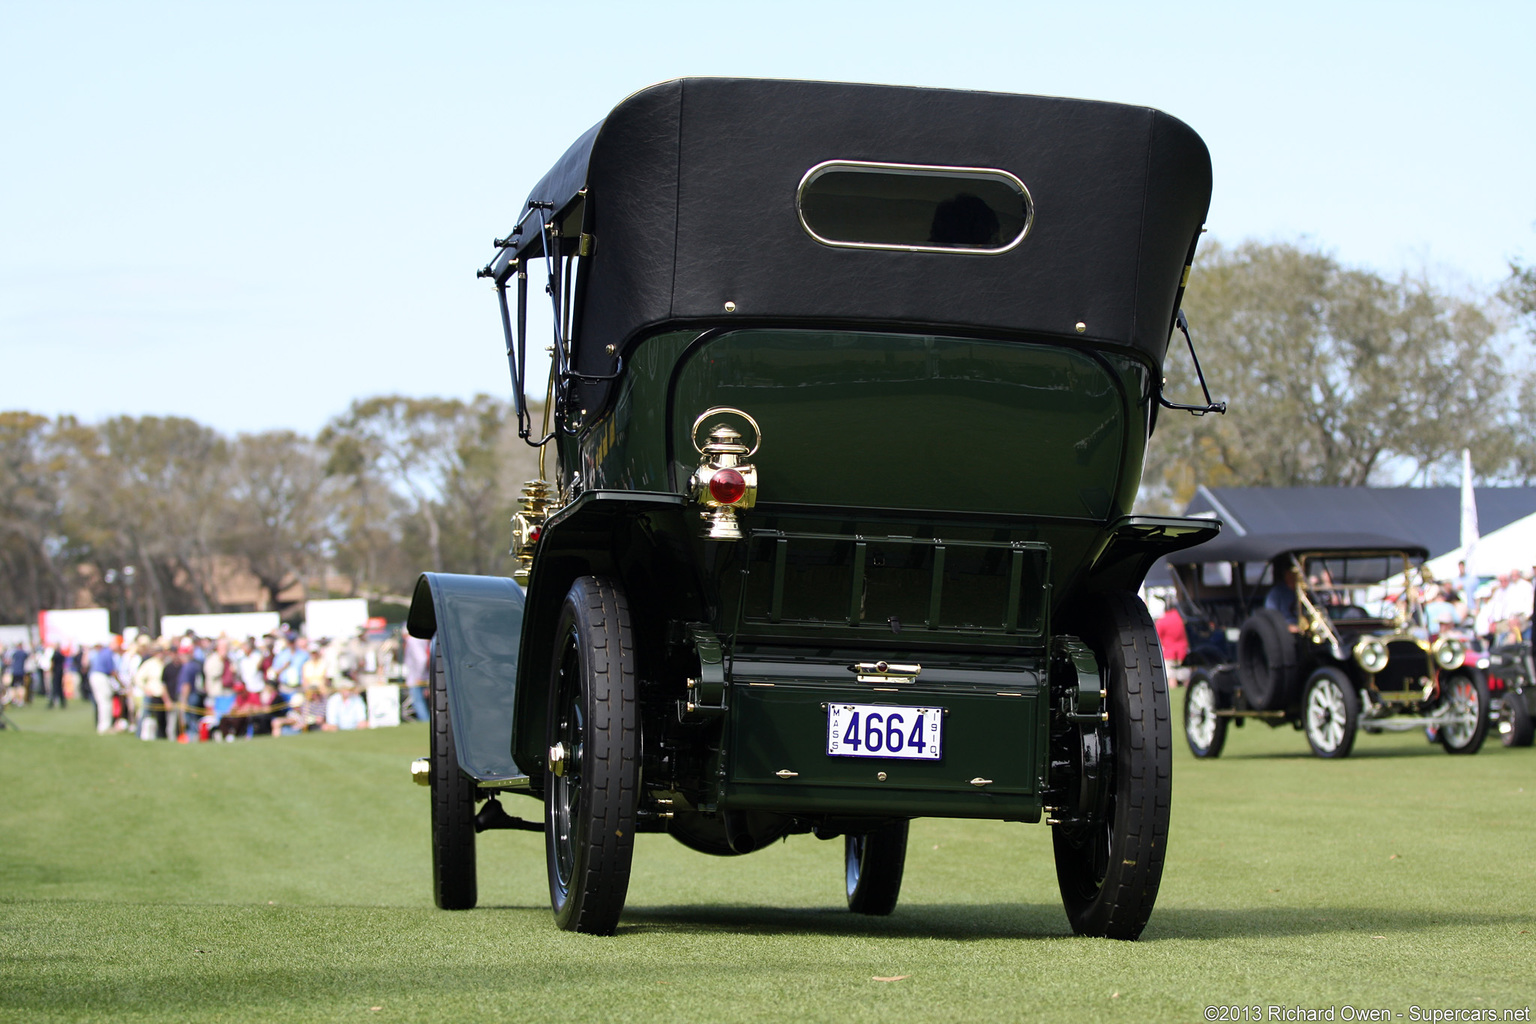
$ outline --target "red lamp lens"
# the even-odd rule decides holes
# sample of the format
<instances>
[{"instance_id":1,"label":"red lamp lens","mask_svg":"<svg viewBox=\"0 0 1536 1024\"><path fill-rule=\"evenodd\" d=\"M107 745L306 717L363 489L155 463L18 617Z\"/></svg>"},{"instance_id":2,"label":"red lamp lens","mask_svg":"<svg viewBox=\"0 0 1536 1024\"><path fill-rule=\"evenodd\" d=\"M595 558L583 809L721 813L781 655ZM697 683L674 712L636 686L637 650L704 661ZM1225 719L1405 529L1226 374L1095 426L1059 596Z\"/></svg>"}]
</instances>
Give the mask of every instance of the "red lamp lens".
<instances>
[{"instance_id":1,"label":"red lamp lens","mask_svg":"<svg viewBox=\"0 0 1536 1024\"><path fill-rule=\"evenodd\" d=\"M734 469L726 468L715 471L709 482L710 494L714 500L722 504L732 504L741 499L745 492L746 486L744 479L740 473Z\"/></svg>"}]
</instances>

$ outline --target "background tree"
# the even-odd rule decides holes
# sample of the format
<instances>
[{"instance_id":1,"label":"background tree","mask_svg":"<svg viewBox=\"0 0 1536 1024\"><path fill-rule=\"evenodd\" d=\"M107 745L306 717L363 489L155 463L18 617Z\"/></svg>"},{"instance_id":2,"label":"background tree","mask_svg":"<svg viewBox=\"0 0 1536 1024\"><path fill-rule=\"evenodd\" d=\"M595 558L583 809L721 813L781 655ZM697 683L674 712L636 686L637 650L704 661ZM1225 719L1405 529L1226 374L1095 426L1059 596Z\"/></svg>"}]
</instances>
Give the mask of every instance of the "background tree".
<instances>
[{"instance_id":1,"label":"background tree","mask_svg":"<svg viewBox=\"0 0 1536 1024\"><path fill-rule=\"evenodd\" d=\"M510 403L481 394L470 400L384 396L358 401L324 428L318 438L327 453L326 472L337 479L345 499L340 556L348 566L369 566L368 577L398 594L408 593L416 574L424 569L477 573L501 571L509 544L509 520L522 481L536 473L536 452L517 439ZM392 528L378 529L387 516Z\"/></svg>"},{"instance_id":2,"label":"background tree","mask_svg":"<svg viewBox=\"0 0 1536 1024\"><path fill-rule=\"evenodd\" d=\"M1146 480L1152 504L1182 507L1198 483L1220 486L1366 485L1449 473L1464 446L1504 459L1516 398L1494 340L1499 325L1480 303L1447 295L1421 279L1388 280L1368 271L1346 268L1324 253L1291 244L1249 243L1232 249L1208 242L1198 259L1184 303L1214 396L1231 402L1227 416L1194 417L1162 410L1148 455ZM1174 348L1167 376L1194 378Z\"/></svg>"},{"instance_id":3,"label":"background tree","mask_svg":"<svg viewBox=\"0 0 1536 1024\"><path fill-rule=\"evenodd\" d=\"M288 430L242 435L231 444L224 519L220 531L220 551L236 558L259 582L266 594L265 607L278 608L281 592L313 575L326 576L329 559L331 483L326 477L322 452L314 441Z\"/></svg>"},{"instance_id":4,"label":"background tree","mask_svg":"<svg viewBox=\"0 0 1536 1024\"><path fill-rule=\"evenodd\" d=\"M228 448L225 439L213 429L181 417L125 417L114 417L94 428L75 425L59 433L58 441L69 448L70 463L63 526L80 585L94 591L98 602L111 607L107 570L120 573L127 564L135 565L133 603L136 622L155 625L165 613L218 611L215 556L219 551L218 527L223 519Z\"/></svg>"},{"instance_id":5,"label":"background tree","mask_svg":"<svg viewBox=\"0 0 1536 1024\"><path fill-rule=\"evenodd\" d=\"M68 592L65 568L56 557L64 547L61 522L62 478L69 463L54 441L54 424L44 417L24 412L0 412L0 618L7 622L34 622L39 609L58 606Z\"/></svg>"}]
</instances>

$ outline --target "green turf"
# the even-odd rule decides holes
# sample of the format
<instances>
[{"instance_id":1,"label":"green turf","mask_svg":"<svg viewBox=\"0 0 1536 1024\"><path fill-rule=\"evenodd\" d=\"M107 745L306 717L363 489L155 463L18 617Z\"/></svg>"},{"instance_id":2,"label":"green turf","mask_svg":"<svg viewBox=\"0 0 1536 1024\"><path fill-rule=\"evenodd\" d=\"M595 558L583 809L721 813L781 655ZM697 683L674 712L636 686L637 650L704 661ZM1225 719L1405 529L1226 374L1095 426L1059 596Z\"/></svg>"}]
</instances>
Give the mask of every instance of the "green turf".
<instances>
[{"instance_id":1,"label":"green turf","mask_svg":"<svg viewBox=\"0 0 1536 1024\"><path fill-rule=\"evenodd\" d=\"M842 908L841 843L798 837L746 858L719 859L693 853L661 836L641 836L628 906L617 938L590 938L556 931L548 911L541 836L511 832L481 837L481 909L447 914L431 907L426 792L408 782L408 760L426 751L425 727L185 746L93 734L85 705L60 713L34 707L11 713L23 731L0 734L0 1021L312 1021L1201 1020L1208 1003L1300 1007L1384 1006L1408 1021L1409 1007L1527 1007L1536 957L1536 751L1487 746L1476 758L1450 758L1415 734L1360 738L1355 758L1332 764L1311 758L1299 733L1253 726L1233 731L1222 760L1197 763L1178 745L1171 847L1159 905L1140 943L1073 938L1058 904L1046 827L933 820L915 822L901 904L890 919L855 918ZM534 802L509 798L508 810L536 815Z\"/></svg>"}]
</instances>

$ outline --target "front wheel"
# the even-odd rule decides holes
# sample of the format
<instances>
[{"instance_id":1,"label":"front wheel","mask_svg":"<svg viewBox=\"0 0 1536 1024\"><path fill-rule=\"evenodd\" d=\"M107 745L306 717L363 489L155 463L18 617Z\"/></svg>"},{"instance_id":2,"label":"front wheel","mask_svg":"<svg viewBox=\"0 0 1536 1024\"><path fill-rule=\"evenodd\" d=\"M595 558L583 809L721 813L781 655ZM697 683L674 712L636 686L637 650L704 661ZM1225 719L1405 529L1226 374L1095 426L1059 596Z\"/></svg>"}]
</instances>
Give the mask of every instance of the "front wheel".
<instances>
[{"instance_id":1,"label":"front wheel","mask_svg":"<svg viewBox=\"0 0 1536 1024\"><path fill-rule=\"evenodd\" d=\"M1228 720L1217 716L1219 705L1217 694L1208 673L1202 669L1196 669L1192 674L1187 687L1184 708L1184 725L1187 743L1196 758L1216 758L1221 754L1226 738Z\"/></svg>"},{"instance_id":2,"label":"front wheel","mask_svg":"<svg viewBox=\"0 0 1536 1024\"><path fill-rule=\"evenodd\" d=\"M546 768L546 850L550 894L556 922L562 929L600 935L613 935L625 901L633 853L639 782L639 723L633 634L627 600L614 581L586 576L573 583L562 608L558 629L548 719L549 755Z\"/></svg>"},{"instance_id":3,"label":"front wheel","mask_svg":"<svg viewBox=\"0 0 1536 1024\"><path fill-rule=\"evenodd\" d=\"M437 907L447 910L472 909L477 903L476 833L474 826L476 786L458 765L449 705L443 652L439 642L433 641L431 657L431 724L429 750L434 897Z\"/></svg>"},{"instance_id":4,"label":"front wheel","mask_svg":"<svg viewBox=\"0 0 1536 1024\"><path fill-rule=\"evenodd\" d=\"M909 827L909 822L904 820L860 836L849 835L845 837L845 872L847 901L850 910L856 913L878 916L890 915L896 906L902 882Z\"/></svg>"},{"instance_id":5,"label":"front wheel","mask_svg":"<svg viewBox=\"0 0 1536 1024\"><path fill-rule=\"evenodd\" d=\"M1319 758L1335 759L1347 757L1351 753L1359 722L1359 697L1354 685L1343 671L1331 667L1317 669L1307 681L1303 699L1303 725L1310 747Z\"/></svg>"},{"instance_id":6,"label":"front wheel","mask_svg":"<svg viewBox=\"0 0 1536 1024\"><path fill-rule=\"evenodd\" d=\"M1094 806L1053 828L1053 843L1058 882L1067 916L1076 934L1131 940L1140 936L1155 903L1165 859L1171 796L1172 739L1166 677L1154 625L1142 601L1132 593L1118 592L1095 596L1076 616L1079 634L1096 656L1108 694L1108 723L1099 727L1073 726L1071 736L1080 743L1083 771L1095 766L1103 771L1088 787Z\"/></svg>"},{"instance_id":7,"label":"front wheel","mask_svg":"<svg viewBox=\"0 0 1536 1024\"><path fill-rule=\"evenodd\" d=\"M1489 708L1490 700L1486 679L1480 672L1464 670L1451 676L1442 683L1443 691L1442 705L1448 709L1448 717L1440 726L1438 732L1439 739L1446 752L1452 754L1474 754L1480 749L1486 737L1490 718Z\"/></svg>"}]
</instances>

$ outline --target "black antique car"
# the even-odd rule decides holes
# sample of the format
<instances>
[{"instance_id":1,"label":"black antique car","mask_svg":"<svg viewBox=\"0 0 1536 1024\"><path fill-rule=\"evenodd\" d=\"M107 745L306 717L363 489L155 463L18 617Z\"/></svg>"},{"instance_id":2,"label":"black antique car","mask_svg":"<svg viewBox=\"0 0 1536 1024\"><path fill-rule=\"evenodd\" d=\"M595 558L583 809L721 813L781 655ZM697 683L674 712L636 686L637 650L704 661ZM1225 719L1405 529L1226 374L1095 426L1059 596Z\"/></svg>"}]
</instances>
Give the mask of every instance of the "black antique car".
<instances>
[{"instance_id":1,"label":"black antique car","mask_svg":"<svg viewBox=\"0 0 1536 1024\"><path fill-rule=\"evenodd\" d=\"M1264 534L1220 537L1170 557L1170 568L1190 645L1184 717L1186 740L1196 757L1213 758L1223 752L1228 726L1256 719L1272 726L1289 725L1304 732L1316 756L1339 759L1350 755L1358 732L1426 730L1450 753L1476 753L1489 728L1490 700L1487 680L1467 642L1449 635L1428 636L1419 597L1425 549L1414 543L1371 534Z\"/></svg>"},{"instance_id":2,"label":"black antique car","mask_svg":"<svg viewBox=\"0 0 1536 1024\"><path fill-rule=\"evenodd\" d=\"M1531 714L1532 697L1536 695L1536 671L1532 661L1532 646L1529 642L1502 643L1480 657L1479 664L1488 673L1492 696L1490 710L1491 721L1505 747L1530 747L1536 740L1536 733Z\"/></svg>"},{"instance_id":3,"label":"black antique car","mask_svg":"<svg viewBox=\"0 0 1536 1024\"><path fill-rule=\"evenodd\" d=\"M1144 107L1027 96L808 82L684 79L635 93L577 141L536 185L482 275L496 287L523 437L545 447L548 479L529 482L513 524L518 579L424 574L409 613L412 634L434 637L432 753L412 768L431 791L435 900L447 909L476 903L475 834L498 827L544 831L551 902L561 928L611 934L625 902L635 834L660 831L707 855L747 854L791 833L845 839L847 904L857 913L888 914L898 901L910 818L944 816L1049 823L1065 909L1076 932L1135 939L1153 910L1169 822L1171 731L1161 650L1137 589L1156 557L1215 535L1211 521L1130 515L1147 441L1161 407L1213 411L1162 399L1163 367L1210 193L1210 160L1200 137L1176 119ZM551 305L550 381L542 424L526 401L530 295ZM501 808L502 793L543 802L542 819L520 820Z\"/></svg>"}]
</instances>

